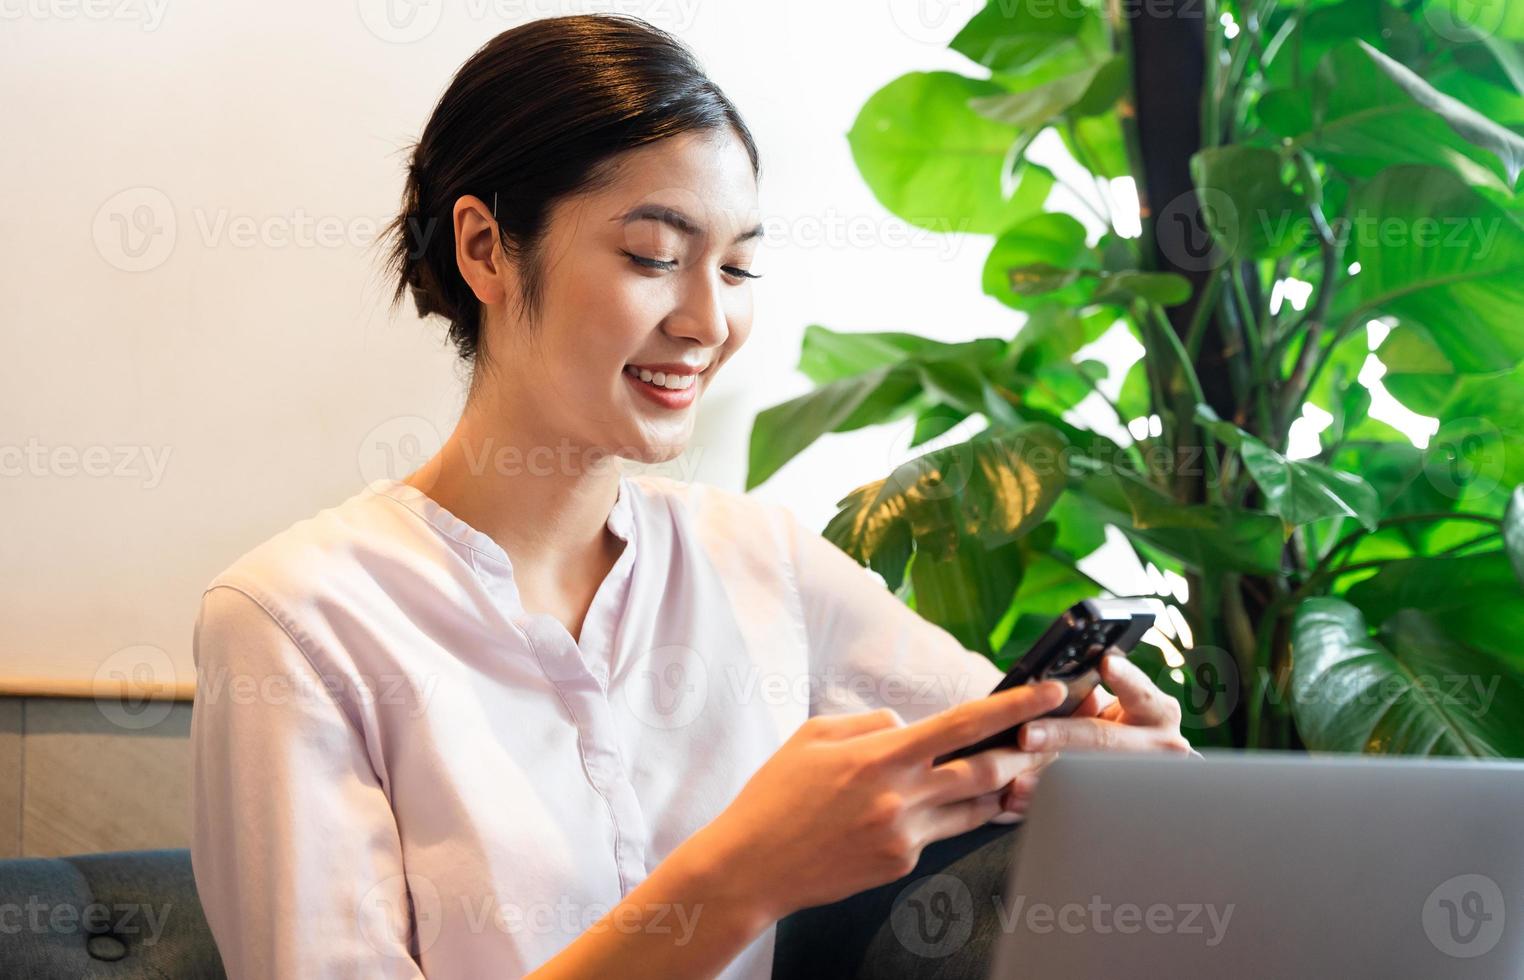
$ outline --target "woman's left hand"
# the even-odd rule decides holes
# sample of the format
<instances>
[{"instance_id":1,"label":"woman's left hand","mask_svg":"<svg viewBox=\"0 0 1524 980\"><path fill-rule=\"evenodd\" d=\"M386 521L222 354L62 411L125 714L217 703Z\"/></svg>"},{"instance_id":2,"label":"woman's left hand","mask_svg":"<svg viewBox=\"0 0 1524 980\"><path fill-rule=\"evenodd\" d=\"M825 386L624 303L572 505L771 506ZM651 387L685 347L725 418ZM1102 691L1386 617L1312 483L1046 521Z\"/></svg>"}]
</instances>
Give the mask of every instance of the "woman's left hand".
<instances>
[{"instance_id":1,"label":"woman's left hand","mask_svg":"<svg viewBox=\"0 0 1524 980\"><path fill-rule=\"evenodd\" d=\"M1098 671L1109 692L1098 685L1069 717L1036 719L1021 726L1018 747L1029 752L1040 753L1050 762L1056 753L1067 750L1109 750L1114 751L1192 753L1192 747L1180 732L1181 712L1179 702L1162 691L1142 670L1114 648L1103 657ZM1041 774L1034 769L1007 786L1006 807L1022 815ZM996 818L1000 822L1015 822L1020 816Z\"/></svg>"},{"instance_id":2,"label":"woman's left hand","mask_svg":"<svg viewBox=\"0 0 1524 980\"><path fill-rule=\"evenodd\" d=\"M1102 681L1111 692L1097 686L1069 717L1037 719L1022 726L1019 746L1028 751L1050 752L1071 749L1190 753L1191 747L1180 731L1181 711L1177 701L1165 693L1136 665L1119 653L1109 651L1102 659L1099 670Z\"/></svg>"}]
</instances>

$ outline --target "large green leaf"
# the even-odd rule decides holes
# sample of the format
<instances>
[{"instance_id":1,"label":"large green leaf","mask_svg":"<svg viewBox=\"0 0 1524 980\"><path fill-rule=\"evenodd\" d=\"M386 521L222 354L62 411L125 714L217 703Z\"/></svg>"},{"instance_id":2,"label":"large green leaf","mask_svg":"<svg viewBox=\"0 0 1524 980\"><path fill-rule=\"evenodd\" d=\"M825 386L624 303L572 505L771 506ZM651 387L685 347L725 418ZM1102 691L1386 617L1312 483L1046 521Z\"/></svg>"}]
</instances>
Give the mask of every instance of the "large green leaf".
<instances>
[{"instance_id":1,"label":"large green leaf","mask_svg":"<svg viewBox=\"0 0 1524 980\"><path fill-rule=\"evenodd\" d=\"M945 343L909 333L893 332L838 332L813 323L805 329L798 369L818 385L865 373L874 369L892 366L912 358L918 360L964 361L975 364L992 363L1002 355L1007 343L995 337L959 343Z\"/></svg>"},{"instance_id":2,"label":"large green leaf","mask_svg":"<svg viewBox=\"0 0 1524 980\"><path fill-rule=\"evenodd\" d=\"M1516 722L1524 710L1524 687L1517 672L1485 654L1445 637L1430 618L1411 609L1400 614L1386 635L1393 639L1389 647L1371 638L1359 609L1335 598L1313 598L1302 603L1295 616L1292 631L1292 708L1300 737L1314 751L1488 757L1524 755L1524 730Z\"/></svg>"},{"instance_id":3,"label":"large green leaf","mask_svg":"<svg viewBox=\"0 0 1524 980\"><path fill-rule=\"evenodd\" d=\"M1021 167L1019 184L1009 196L1002 193L1002 173L1008 151L1018 135L1018 129L982 117L969 108L969 100L1002 92L998 85L948 72L910 72L889 83L867 100L847 135L855 163L873 193L886 208L910 223L939 232L998 233L1016 221L1039 211L1054 183L1047 171L1031 166Z\"/></svg>"},{"instance_id":4,"label":"large green leaf","mask_svg":"<svg viewBox=\"0 0 1524 980\"><path fill-rule=\"evenodd\" d=\"M997 73L1028 72L1046 62L1062 59L1062 65L1072 66L1077 58L1089 59L1084 53L1086 46L1076 43L1082 36L1098 49L1104 42L1104 28L1099 8L1078 5L1062 17L1052 8L1044 9L1032 4L998 2L987 4L967 22L950 43L949 47Z\"/></svg>"},{"instance_id":5,"label":"large green leaf","mask_svg":"<svg viewBox=\"0 0 1524 980\"><path fill-rule=\"evenodd\" d=\"M840 509L823 533L839 547L865 564L888 542L895 543L907 528L919 555L925 553L933 560L951 560L965 538L976 538L988 549L1016 540L1041 523L1067 482L1065 440L1056 430L1040 424L1015 429L995 428L982 431L966 442L932 451L901 465L889 476L855 489L837 504Z\"/></svg>"},{"instance_id":6,"label":"large green leaf","mask_svg":"<svg viewBox=\"0 0 1524 980\"><path fill-rule=\"evenodd\" d=\"M1519 89L1511 89L1493 83L1469 71L1458 69L1438 72L1428 78L1435 88L1493 121L1515 131L1524 126L1524 98L1518 94Z\"/></svg>"},{"instance_id":7,"label":"large green leaf","mask_svg":"<svg viewBox=\"0 0 1524 980\"><path fill-rule=\"evenodd\" d=\"M1237 450L1246 469L1264 495L1267 510L1282 517L1290 525L1302 525L1332 517L1351 517L1373 530L1380 515L1380 499L1375 489L1357 475L1305 460L1290 460L1239 428L1217 417L1208 406L1197 407L1197 419L1219 439Z\"/></svg>"},{"instance_id":8,"label":"large green leaf","mask_svg":"<svg viewBox=\"0 0 1524 980\"><path fill-rule=\"evenodd\" d=\"M1421 414L1429 415L1436 411L1453 392L1459 372L1439 347L1425 327L1415 323L1400 323L1390 331L1376 353L1386 370L1382 377L1383 386L1404 405Z\"/></svg>"},{"instance_id":9,"label":"large green leaf","mask_svg":"<svg viewBox=\"0 0 1524 980\"><path fill-rule=\"evenodd\" d=\"M1094 304L1109 304L1125 307L1138 298L1167 307L1186 302L1192 293L1188 280L1176 274L1123 269L1115 271L1101 269L1101 259L1085 243L1085 228L1075 219L1063 213L1044 213L1017 223L997 239L982 270L983 292L1018 310L1078 308Z\"/></svg>"},{"instance_id":10,"label":"large green leaf","mask_svg":"<svg viewBox=\"0 0 1524 980\"><path fill-rule=\"evenodd\" d=\"M992 120L1011 126L1024 133L1036 131L1061 117L1076 119L1099 114L1108 110L1125 90L1127 83L1127 61L1120 57L1114 57L1021 92L996 94L972 99L969 104L974 111Z\"/></svg>"},{"instance_id":11,"label":"large green leaf","mask_svg":"<svg viewBox=\"0 0 1524 980\"><path fill-rule=\"evenodd\" d=\"M1507 372L1463 375L1448 380L1441 377L1409 374L1392 377L1389 389L1401 402L1442 420L1438 430L1430 440L1426 453L1424 477L1455 504L1496 513L1502 509L1514 487L1524 482L1524 366ZM1421 378L1425 383L1419 386L1412 383Z\"/></svg>"},{"instance_id":12,"label":"large green leaf","mask_svg":"<svg viewBox=\"0 0 1524 980\"><path fill-rule=\"evenodd\" d=\"M1380 70L1418 105L1432 112L1446 123L1456 135L1495 157L1502 168L1507 186L1513 188L1524 165L1524 138L1502 126L1461 102L1441 92L1403 64L1377 50L1366 42L1360 41L1361 48Z\"/></svg>"},{"instance_id":13,"label":"large green leaf","mask_svg":"<svg viewBox=\"0 0 1524 980\"><path fill-rule=\"evenodd\" d=\"M1284 160L1274 151L1250 146L1236 145L1204 148L1190 160L1193 179L1203 204L1202 216L1223 252L1235 257L1277 257L1288 254L1309 241L1311 229L1304 200L1283 179Z\"/></svg>"},{"instance_id":14,"label":"large green leaf","mask_svg":"<svg viewBox=\"0 0 1524 980\"><path fill-rule=\"evenodd\" d=\"M1404 442L1356 442L1341 449L1332 462L1340 468L1357 473L1375 489L1380 499L1380 514L1384 518L1439 514L1455 509L1456 499L1447 493L1440 482L1429 478L1425 468L1429 463L1426 452ZM1349 558L1353 561L1407 557L1431 552L1430 539L1434 532L1448 522L1404 521L1376 534L1365 535ZM1464 526L1473 536L1483 529L1468 521Z\"/></svg>"},{"instance_id":15,"label":"large green leaf","mask_svg":"<svg viewBox=\"0 0 1524 980\"><path fill-rule=\"evenodd\" d=\"M1307 9L1271 18L1265 33L1266 38L1272 37L1281 27L1285 16L1295 16L1297 20L1293 34L1279 48L1264 74L1266 84L1272 89L1297 88L1310 83L1321 60L1332 49L1346 44L1353 38L1365 38L1399 58L1410 56L1419 46L1419 33L1408 14L1389 3L1374 3L1369 0L1315 0L1306 4ZM1301 0L1287 6L1303 6Z\"/></svg>"},{"instance_id":16,"label":"large green leaf","mask_svg":"<svg viewBox=\"0 0 1524 980\"><path fill-rule=\"evenodd\" d=\"M993 424L1018 425L1021 421L1013 406L999 394L985 372L969 362L953 360L926 360L916 362L926 396L937 403L968 414L981 413Z\"/></svg>"},{"instance_id":17,"label":"large green leaf","mask_svg":"<svg viewBox=\"0 0 1524 980\"><path fill-rule=\"evenodd\" d=\"M1385 313L1423 327L1446 358L1460 371L1506 371L1524 359L1524 254L1524 226L1445 170L1402 165L1384 171L1355 192L1346 259L1360 264L1360 271L1343 284L1335 301L1335 313L1353 323Z\"/></svg>"},{"instance_id":18,"label":"large green leaf","mask_svg":"<svg viewBox=\"0 0 1524 980\"><path fill-rule=\"evenodd\" d=\"M1132 175L1132 166L1128 158L1120 118L1116 109L1105 113L1084 116L1071 120L1070 124L1057 129L1069 152L1096 176L1108 179Z\"/></svg>"},{"instance_id":19,"label":"large green leaf","mask_svg":"<svg viewBox=\"0 0 1524 980\"><path fill-rule=\"evenodd\" d=\"M1028 649L1057 616L1081 600L1095 597L1098 592L1094 583L1057 558L1040 552L1030 552L1026 558L1024 574L1020 586L1005 612L991 639L997 646L995 662L1007 670L1014 658Z\"/></svg>"},{"instance_id":20,"label":"large green leaf","mask_svg":"<svg viewBox=\"0 0 1524 980\"><path fill-rule=\"evenodd\" d=\"M1512 135L1500 127L1484 128L1475 113L1462 119L1462 105L1430 87L1410 71L1403 78L1432 101L1423 103L1373 59L1381 54L1352 41L1331 51L1319 66L1315 85L1269 91L1258 106L1260 119L1271 132L1289 142L1292 149L1308 149L1344 173L1357 177L1369 177L1394 164L1423 164L1447 169L1471 183L1506 192L1514 186L1510 168L1495 153L1514 154L1503 148ZM1486 148L1471 141L1484 135L1490 138ZM1387 59L1397 70L1403 67Z\"/></svg>"},{"instance_id":21,"label":"large green leaf","mask_svg":"<svg viewBox=\"0 0 1524 980\"><path fill-rule=\"evenodd\" d=\"M1478 36L1517 41L1524 40L1524 7L1512 0L1483 0L1473 3L1458 3L1453 0L1427 0L1425 14L1432 24L1443 27L1452 33L1457 25L1468 25L1475 29Z\"/></svg>"},{"instance_id":22,"label":"large green leaf","mask_svg":"<svg viewBox=\"0 0 1524 980\"><path fill-rule=\"evenodd\" d=\"M1054 269L1062 274L1075 269L1097 269L1100 263L1086 245L1086 233L1083 225L1071 216L1056 212L1036 215L1011 226L996 239L986 260L982 275L983 291L1006 305L1019 310L1029 310L1041 305L1053 304L1067 306L1079 305L1087 299L1092 289L1090 284L1076 282L1077 276L1070 277L1068 283L1055 281L1051 287L1035 290L1020 279L1023 271L1038 266Z\"/></svg>"},{"instance_id":23,"label":"large green leaf","mask_svg":"<svg viewBox=\"0 0 1524 980\"><path fill-rule=\"evenodd\" d=\"M922 389L915 364L901 363L833 381L801 396L763 410L755 417L750 437L747 490L759 485L825 433L847 431L867 425L892 420L910 408L912 400Z\"/></svg>"},{"instance_id":24,"label":"large green leaf","mask_svg":"<svg viewBox=\"0 0 1524 980\"><path fill-rule=\"evenodd\" d=\"M1284 542L1283 526L1280 517L1256 511L1211 505L1182 505L1131 473L1113 468L1081 476L1077 487L1084 501L1100 519L1114 525L1136 543L1141 542L1176 558L1186 568L1208 574L1229 571L1276 574L1281 570L1281 554Z\"/></svg>"},{"instance_id":25,"label":"large green leaf","mask_svg":"<svg viewBox=\"0 0 1524 980\"><path fill-rule=\"evenodd\" d=\"M1443 624L1447 633L1459 641L1494 654L1519 665L1524 665L1524 646L1519 642L1524 633L1524 592L1504 552L1496 551L1457 557L1418 557L1388 563L1375 575L1352 586L1346 593L1347 600L1361 609L1368 622L1384 626L1403 610L1418 610Z\"/></svg>"},{"instance_id":26,"label":"large green leaf","mask_svg":"<svg viewBox=\"0 0 1524 980\"><path fill-rule=\"evenodd\" d=\"M909 564L916 611L925 618L944 628L969 649L992 655L990 634L1003 615L1022 578L1022 547L1019 541L988 550L978 538L961 538L953 555L944 559L927 552L917 552Z\"/></svg>"}]
</instances>

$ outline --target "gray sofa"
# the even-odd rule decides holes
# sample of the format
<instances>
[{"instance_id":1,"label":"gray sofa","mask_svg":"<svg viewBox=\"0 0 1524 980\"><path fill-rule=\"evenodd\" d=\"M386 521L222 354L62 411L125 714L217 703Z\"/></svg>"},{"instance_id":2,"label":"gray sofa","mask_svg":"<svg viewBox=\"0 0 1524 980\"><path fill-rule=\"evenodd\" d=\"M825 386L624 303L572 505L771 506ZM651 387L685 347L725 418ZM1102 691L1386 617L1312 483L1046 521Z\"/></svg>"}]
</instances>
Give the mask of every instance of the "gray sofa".
<instances>
[{"instance_id":1,"label":"gray sofa","mask_svg":"<svg viewBox=\"0 0 1524 980\"><path fill-rule=\"evenodd\" d=\"M0 978L210 980L226 976L197 897L187 849L0 860ZM1014 828L992 825L925 848L918 868L908 877L834 904L803 910L779 922L774 977L885 978L984 978L999 918L991 897L1001 894L1016 837ZM912 931L920 925L903 905L918 881L931 875L954 875L974 897L971 930L954 951L921 945Z\"/></svg>"}]
</instances>

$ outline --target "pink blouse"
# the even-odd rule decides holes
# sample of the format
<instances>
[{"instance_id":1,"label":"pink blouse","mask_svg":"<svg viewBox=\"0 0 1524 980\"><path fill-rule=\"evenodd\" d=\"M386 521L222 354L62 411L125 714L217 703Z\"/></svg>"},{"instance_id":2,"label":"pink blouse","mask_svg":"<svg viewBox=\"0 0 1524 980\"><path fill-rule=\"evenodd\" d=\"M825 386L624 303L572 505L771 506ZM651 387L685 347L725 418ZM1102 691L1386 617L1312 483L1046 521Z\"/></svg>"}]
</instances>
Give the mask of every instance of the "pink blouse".
<instances>
[{"instance_id":1,"label":"pink blouse","mask_svg":"<svg viewBox=\"0 0 1524 980\"><path fill-rule=\"evenodd\" d=\"M1002 676L994 665L903 605L877 578L779 506L715 488L651 475L624 475L606 526L628 543L588 609L579 643L553 615L524 611L508 557L498 544L404 482L386 478L288 528L234 561L204 591L193 640L198 679L191 726L194 876L229 977L512 977L536 968L594 923L688 836L722 811L750 776L809 715L889 706L908 722L989 691ZM770 974L775 929L770 928L733 961L722 976L762 980ZM674 912L668 925L678 940L697 922Z\"/></svg>"}]
</instances>

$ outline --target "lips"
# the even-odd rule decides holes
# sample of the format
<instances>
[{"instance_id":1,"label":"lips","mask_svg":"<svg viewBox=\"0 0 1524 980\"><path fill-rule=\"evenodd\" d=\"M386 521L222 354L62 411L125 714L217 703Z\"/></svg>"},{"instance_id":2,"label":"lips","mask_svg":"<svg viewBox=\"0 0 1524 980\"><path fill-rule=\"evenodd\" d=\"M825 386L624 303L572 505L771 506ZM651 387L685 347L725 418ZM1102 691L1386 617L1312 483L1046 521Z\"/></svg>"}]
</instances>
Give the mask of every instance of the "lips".
<instances>
[{"instance_id":1,"label":"lips","mask_svg":"<svg viewBox=\"0 0 1524 980\"><path fill-rule=\"evenodd\" d=\"M677 362L625 366L622 374L647 402L668 409L683 409L694 403L698 392L698 375L708 370Z\"/></svg>"},{"instance_id":2,"label":"lips","mask_svg":"<svg viewBox=\"0 0 1524 980\"><path fill-rule=\"evenodd\" d=\"M660 372L669 375L690 375L703 373L710 365L694 365L683 362L660 362L658 363L632 363L626 366L654 373Z\"/></svg>"}]
</instances>

